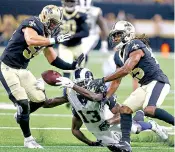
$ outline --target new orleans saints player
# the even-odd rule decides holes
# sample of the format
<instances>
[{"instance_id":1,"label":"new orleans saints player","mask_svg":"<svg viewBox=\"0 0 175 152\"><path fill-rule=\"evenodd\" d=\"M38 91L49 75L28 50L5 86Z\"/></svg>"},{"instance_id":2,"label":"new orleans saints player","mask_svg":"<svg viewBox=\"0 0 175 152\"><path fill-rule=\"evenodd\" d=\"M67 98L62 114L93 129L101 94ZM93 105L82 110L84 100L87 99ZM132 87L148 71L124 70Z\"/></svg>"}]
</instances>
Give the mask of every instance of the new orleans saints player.
<instances>
[{"instance_id":1,"label":"new orleans saints player","mask_svg":"<svg viewBox=\"0 0 175 152\"><path fill-rule=\"evenodd\" d=\"M88 36L89 35L89 31L88 26L86 22L87 16L86 14L76 9L77 1L78 0L62 0L63 10L63 25L62 27L65 32L69 31L72 35L70 39L60 44L58 48L58 56L65 61L69 63L70 63L80 55L83 51L83 49L81 43L81 39ZM63 74L63 76L68 77L70 77L70 72L72 71L64 71Z\"/></svg>"},{"instance_id":2,"label":"new orleans saints player","mask_svg":"<svg viewBox=\"0 0 175 152\"><path fill-rule=\"evenodd\" d=\"M36 56L42 51L50 64L59 68L66 70L75 69L77 64L82 61L83 55L71 64L65 62L59 58L57 56L51 45L65 41L69 39L71 35L67 34L55 36L54 35L53 31L58 31L60 27L63 16L62 12L62 8L53 5L49 5L44 7L39 17L34 16L27 19L23 21L13 34L6 48L1 57L0 68L0 79L9 96L9 99L14 103L17 108L17 119L16 119L19 124L25 138L24 141L24 146L28 148L43 148L35 140L31 135L29 124L29 113L34 111L41 106L46 99L46 97L43 91L37 89L35 85L37 81L33 74L28 70L26 69L31 59ZM41 66L40 63L38 63L38 66Z\"/></svg>"},{"instance_id":3,"label":"new orleans saints player","mask_svg":"<svg viewBox=\"0 0 175 152\"><path fill-rule=\"evenodd\" d=\"M163 103L163 102L170 90L170 84L168 79L161 69L148 44L148 40L145 36L139 37L135 37L135 30L134 26L130 23L126 21L120 21L115 23L112 29L110 34L110 38L114 47L115 47L116 51L114 58L115 63L118 68L114 73L101 79L97 79L92 81L91 85L97 87L102 85L106 82L113 81L109 89L107 94L107 98L111 96L115 92L119 86L121 80L125 75L131 74L133 78L137 78L141 85L124 101L123 105L120 109L121 117L121 122L122 138L121 142L117 145L119 151L125 150L129 152L131 151L130 140L130 133L132 122L132 113L139 109L143 109L145 115L150 117L159 119L164 121L174 126L174 117L166 111L158 107Z\"/></svg>"}]
</instances>

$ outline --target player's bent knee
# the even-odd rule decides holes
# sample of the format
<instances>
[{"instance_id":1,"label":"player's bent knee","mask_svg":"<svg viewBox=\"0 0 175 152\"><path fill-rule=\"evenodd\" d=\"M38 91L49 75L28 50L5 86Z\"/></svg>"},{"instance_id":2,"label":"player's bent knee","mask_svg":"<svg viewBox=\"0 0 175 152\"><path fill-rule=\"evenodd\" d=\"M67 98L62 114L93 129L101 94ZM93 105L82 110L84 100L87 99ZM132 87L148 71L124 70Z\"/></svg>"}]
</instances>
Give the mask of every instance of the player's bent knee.
<instances>
[{"instance_id":1,"label":"player's bent knee","mask_svg":"<svg viewBox=\"0 0 175 152\"><path fill-rule=\"evenodd\" d=\"M30 109L29 104L27 99L23 100L18 100L16 103L17 110L17 114L16 119L17 123L20 123L22 121L20 120L27 121L29 120L29 113Z\"/></svg>"},{"instance_id":2,"label":"player's bent knee","mask_svg":"<svg viewBox=\"0 0 175 152\"><path fill-rule=\"evenodd\" d=\"M124 114L129 114L133 113L132 109L127 106L124 105L120 107L120 112L121 114L126 113Z\"/></svg>"},{"instance_id":3,"label":"player's bent knee","mask_svg":"<svg viewBox=\"0 0 175 152\"><path fill-rule=\"evenodd\" d=\"M155 111L156 107L154 106L147 106L144 110L145 115L148 116L154 116Z\"/></svg>"}]
</instances>

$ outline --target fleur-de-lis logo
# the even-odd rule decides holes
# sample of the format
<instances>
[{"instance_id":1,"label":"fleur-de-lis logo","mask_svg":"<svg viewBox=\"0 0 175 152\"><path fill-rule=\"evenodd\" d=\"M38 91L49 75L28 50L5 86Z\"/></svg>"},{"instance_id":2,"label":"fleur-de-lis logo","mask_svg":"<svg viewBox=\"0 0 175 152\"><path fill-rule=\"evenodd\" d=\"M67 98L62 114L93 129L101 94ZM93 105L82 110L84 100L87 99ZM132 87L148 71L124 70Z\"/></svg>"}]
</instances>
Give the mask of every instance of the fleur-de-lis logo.
<instances>
[{"instance_id":1,"label":"fleur-de-lis logo","mask_svg":"<svg viewBox=\"0 0 175 152\"><path fill-rule=\"evenodd\" d=\"M36 25L35 21L29 21L29 25L32 26L36 26Z\"/></svg>"},{"instance_id":2,"label":"fleur-de-lis logo","mask_svg":"<svg viewBox=\"0 0 175 152\"><path fill-rule=\"evenodd\" d=\"M139 44L134 44L132 47L132 49L137 50L139 48Z\"/></svg>"}]
</instances>

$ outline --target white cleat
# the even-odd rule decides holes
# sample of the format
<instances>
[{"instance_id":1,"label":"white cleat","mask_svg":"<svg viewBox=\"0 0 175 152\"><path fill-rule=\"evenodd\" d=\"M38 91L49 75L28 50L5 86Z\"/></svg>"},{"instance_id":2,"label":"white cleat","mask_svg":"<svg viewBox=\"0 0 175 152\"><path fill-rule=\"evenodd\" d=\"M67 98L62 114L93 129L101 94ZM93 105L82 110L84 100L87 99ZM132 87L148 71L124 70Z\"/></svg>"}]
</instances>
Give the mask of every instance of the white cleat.
<instances>
[{"instance_id":1,"label":"white cleat","mask_svg":"<svg viewBox=\"0 0 175 152\"><path fill-rule=\"evenodd\" d=\"M38 148L43 149L43 147L37 143L33 137L31 136L29 137L24 139L24 147L29 148L36 149L40 149Z\"/></svg>"},{"instance_id":2,"label":"white cleat","mask_svg":"<svg viewBox=\"0 0 175 152\"><path fill-rule=\"evenodd\" d=\"M152 131L153 131L160 137L164 140L167 140L168 138L168 134L166 130L160 126L153 120L150 120L147 122L151 123L152 127Z\"/></svg>"}]
</instances>

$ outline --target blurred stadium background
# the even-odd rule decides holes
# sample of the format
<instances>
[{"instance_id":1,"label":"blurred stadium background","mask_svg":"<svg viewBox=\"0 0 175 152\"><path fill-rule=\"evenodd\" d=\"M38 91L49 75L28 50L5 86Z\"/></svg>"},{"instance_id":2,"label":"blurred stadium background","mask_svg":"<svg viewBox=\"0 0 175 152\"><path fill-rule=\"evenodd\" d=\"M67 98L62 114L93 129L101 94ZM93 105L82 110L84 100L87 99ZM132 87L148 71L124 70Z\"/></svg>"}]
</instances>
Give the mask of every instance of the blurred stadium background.
<instances>
[{"instance_id":1,"label":"blurred stadium background","mask_svg":"<svg viewBox=\"0 0 175 152\"><path fill-rule=\"evenodd\" d=\"M167 97L162 107L172 113L174 112L174 0L98 0L93 1L93 5L100 7L102 9L109 31L116 20L127 20L133 23L136 28L136 32L138 35L143 33L147 34L150 39L150 44L153 49L160 64L160 65L169 78L171 83L171 92ZM95 148L87 147L75 138L71 133L71 110L66 108L64 105L59 107L51 109L40 109L31 116L31 123L32 133L43 146L47 146L46 150L53 152L55 151L66 152L72 151L83 152L81 151L90 152L92 151L97 152L107 151L107 148ZM21 22L23 20L31 15L38 15L44 6L50 4L61 5L60 0L0 0L0 55L3 51L5 46L7 45L8 41L15 29ZM23 138L20 132L20 130L13 117L15 109L1 84L0 85L0 152L42 151L40 150L29 150L22 148L23 144ZM168 127L169 129L170 138L167 142L163 142L156 137L154 133L147 132L137 135L132 135L132 140L133 152L174 152L174 130L171 130L168 125L159 121L160 124ZM95 50L90 53L90 59L87 67L93 71L96 78L103 76L102 67L103 63L112 52L112 50L105 54L99 53L98 48L99 50L101 44L99 40L99 43L95 49ZM43 71L54 68L49 65L42 54L33 59L30 64L29 68L38 79ZM126 77L122 83L118 91L117 92L118 100L121 104L132 91L132 83L130 77ZM61 95L62 90L56 87L46 86L46 90L48 97L53 97ZM85 133L89 138L94 139L94 137L83 128Z\"/></svg>"}]
</instances>

